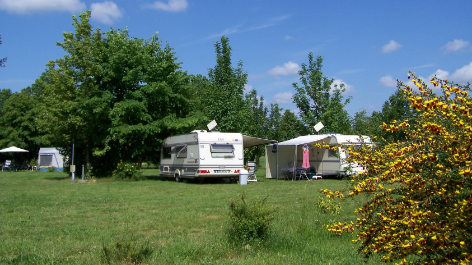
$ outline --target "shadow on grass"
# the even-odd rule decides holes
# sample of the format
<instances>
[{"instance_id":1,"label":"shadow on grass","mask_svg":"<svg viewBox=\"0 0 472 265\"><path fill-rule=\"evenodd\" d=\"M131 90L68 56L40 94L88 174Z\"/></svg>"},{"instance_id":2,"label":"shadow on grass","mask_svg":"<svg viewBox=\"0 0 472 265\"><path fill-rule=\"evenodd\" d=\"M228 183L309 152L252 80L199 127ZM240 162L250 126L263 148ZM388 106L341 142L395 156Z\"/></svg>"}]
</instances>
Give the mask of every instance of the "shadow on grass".
<instances>
[{"instance_id":1,"label":"shadow on grass","mask_svg":"<svg viewBox=\"0 0 472 265\"><path fill-rule=\"evenodd\" d=\"M71 178L68 176L56 176L54 177L48 177L44 178L47 180L60 181L66 180Z\"/></svg>"},{"instance_id":2,"label":"shadow on grass","mask_svg":"<svg viewBox=\"0 0 472 265\"><path fill-rule=\"evenodd\" d=\"M193 179L182 179L181 182L189 184L235 184L237 183L237 179L217 178L197 178ZM164 177L157 175L146 175L145 178L146 180L150 180L168 182L175 182L175 179L171 177Z\"/></svg>"},{"instance_id":3,"label":"shadow on grass","mask_svg":"<svg viewBox=\"0 0 472 265\"><path fill-rule=\"evenodd\" d=\"M146 174L145 179L149 180L164 181L173 180L170 178L165 178L158 175L147 175Z\"/></svg>"}]
</instances>

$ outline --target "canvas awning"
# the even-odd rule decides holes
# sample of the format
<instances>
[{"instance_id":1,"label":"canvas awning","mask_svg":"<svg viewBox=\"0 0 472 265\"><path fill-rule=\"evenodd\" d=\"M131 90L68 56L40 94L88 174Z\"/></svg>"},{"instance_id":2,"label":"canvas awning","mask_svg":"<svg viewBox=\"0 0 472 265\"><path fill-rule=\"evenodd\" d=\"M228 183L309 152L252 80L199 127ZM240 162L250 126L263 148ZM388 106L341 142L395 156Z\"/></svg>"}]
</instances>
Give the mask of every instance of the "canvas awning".
<instances>
[{"instance_id":1,"label":"canvas awning","mask_svg":"<svg viewBox=\"0 0 472 265\"><path fill-rule=\"evenodd\" d=\"M276 143L276 141L275 140L271 140L259 138L243 135L243 147L246 148L259 145L265 144Z\"/></svg>"},{"instance_id":2,"label":"canvas awning","mask_svg":"<svg viewBox=\"0 0 472 265\"><path fill-rule=\"evenodd\" d=\"M307 144L316 142L322 140L327 139L325 138L329 138L333 135L328 135L324 134L326 135L310 135L302 136L286 141L278 143L279 146L283 145L288 146L295 146Z\"/></svg>"},{"instance_id":3,"label":"canvas awning","mask_svg":"<svg viewBox=\"0 0 472 265\"><path fill-rule=\"evenodd\" d=\"M9 152L29 152L29 151L13 146L6 148L0 150L0 152L4 153Z\"/></svg>"}]
</instances>

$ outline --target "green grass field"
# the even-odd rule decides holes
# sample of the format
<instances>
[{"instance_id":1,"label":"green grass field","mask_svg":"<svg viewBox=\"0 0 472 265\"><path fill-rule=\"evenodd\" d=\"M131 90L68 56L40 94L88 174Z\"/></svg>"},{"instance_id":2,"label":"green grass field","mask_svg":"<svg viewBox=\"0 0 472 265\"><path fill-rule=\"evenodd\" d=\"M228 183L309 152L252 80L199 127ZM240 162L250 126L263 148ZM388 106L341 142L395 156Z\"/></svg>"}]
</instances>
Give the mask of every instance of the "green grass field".
<instances>
[{"instance_id":1,"label":"green grass field","mask_svg":"<svg viewBox=\"0 0 472 265\"><path fill-rule=\"evenodd\" d=\"M107 263L103 256L104 248L113 249L118 245L150 250L143 260L142 264L345 264L378 264L378 259L365 261L356 251L357 245L351 242L353 234L337 235L328 233L323 226L333 220L345 221L354 219L353 210L361 204L358 200L342 199L342 210L339 216L321 212L316 203L321 188L338 189L346 186L348 182L340 180L297 181L268 180L263 178L263 171L259 171L258 182L244 186L236 184L215 184L181 183L159 178L155 169L148 169L143 173L149 178L145 181L131 182L102 179L84 184L71 181L69 175L59 172L0 172L0 264L94 264ZM270 205L279 209L272 223L272 232L269 238L259 245L244 248L230 244L225 233L228 223L228 201L241 195L244 190L249 201L258 200L266 196ZM125 262L115 264L131 264Z\"/></svg>"}]
</instances>

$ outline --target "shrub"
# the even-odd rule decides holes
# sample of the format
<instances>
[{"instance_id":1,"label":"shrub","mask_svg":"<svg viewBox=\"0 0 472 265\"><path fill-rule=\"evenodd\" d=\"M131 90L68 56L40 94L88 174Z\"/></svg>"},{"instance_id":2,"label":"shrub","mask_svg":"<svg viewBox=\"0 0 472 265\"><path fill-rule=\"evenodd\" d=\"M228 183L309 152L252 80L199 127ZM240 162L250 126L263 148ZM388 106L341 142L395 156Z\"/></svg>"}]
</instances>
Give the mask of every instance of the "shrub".
<instances>
[{"instance_id":1,"label":"shrub","mask_svg":"<svg viewBox=\"0 0 472 265\"><path fill-rule=\"evenodd\" d=\"M250 204L246 202L246 196L244 192L238 199L229 200L229 208L230 226L228 231L230 240L235 243L243 244L248 244L256 242L261 242L269 235L270 229L270 222L274 219L274 214L277 210L266 205L267 197L264 197L263 199Z\"/></svg>"},{"instance_id":2,"label":"shrub","mask_svg":"<svg viewBox=\"0 0 472 265\"><path fill-rule=\"evenodd\" d=\"M50 172L54 172L56 168L53 166L51 166L47 168L47 171Z\"/></svg>"},{"instance_id":3,"label":"shrub","mask_svg":"<svg viewBox=\"0 0 472 265\"><path fill-rule=\"evenodd\" d=\"M146 258L152 254L152 250L147 243L142 244L132 243L123 239L121 242L118 239L111 247L106 245L103 241L102 251L103 250L101 258L103 263L108 264L140 264L144 262Z\"/></svg>"},{"instance_id":4,"label":"shrub","mask_svg":"<svg viewBox=\"0 0 472 265\"><path fill-rule=\"evenodd\" d=\"M33 158L33 159L30 160L29 165L33 167L34 166L38 166L37 161L37 160Z\"/></svg>"},{"instance_id":5,"label":"shrub","mask_svg":"<svg viewBox=\"0 0 472 265\"><path fill-rule=\"evenodd\" d=\"M439 96L412 73L408 75L420 91L414 91L410 86L400 82L400 89L407 97L417 114L410 120L396 121L380 126L385 132L405 132L406 140L401 142L388 142L381 139L375 149L364 147L349 151L349 160L361 163L366 167L366 171L353 177L353 185L347 195L371 194L368 201L355 212L361 217L357 219L357 242L361 243L359 251L368 257L376 253L386 262L400 260L426 264L469 264L472 257L472 180L471 175L472 159L472 99L470 95L470 85L459 85L433 77L429 82L434 86L440 86L443 94ZM331 231L343 232L342 225L328 227ZM335 193L324 191L330 196Z\"/></svg>"},{"instance_id":6,"label":"shrub","mask_svg":"<svg viewBox=\"0 0 472 265\"><path fill-rule=\"evenodd\" d=\"M118 163L117 167L113 172L113 178L120 180L141 180L144 178L142 174L142 172L136 164L128 162L122 162Z\"/></svg>"},{"instance_id":7,"label":"shrub","mask_svg":"<svg viewBox=\"0 0 472 265\"><path fill-rule=\"evenodd\" d=\"M338 202L333 201L328 198L320 197L318 197L317 201L317 205L320 210L326 213L326 212L335 215L339 215L341 210L341 204Z\"/></svg>"}]
</instances>

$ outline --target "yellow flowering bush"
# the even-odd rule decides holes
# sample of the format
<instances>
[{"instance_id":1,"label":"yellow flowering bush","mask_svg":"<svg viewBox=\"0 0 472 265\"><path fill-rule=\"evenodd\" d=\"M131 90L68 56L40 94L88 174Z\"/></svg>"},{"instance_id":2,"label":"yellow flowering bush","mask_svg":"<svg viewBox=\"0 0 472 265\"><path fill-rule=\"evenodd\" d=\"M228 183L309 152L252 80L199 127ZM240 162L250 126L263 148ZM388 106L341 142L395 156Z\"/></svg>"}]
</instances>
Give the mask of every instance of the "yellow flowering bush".
<instances>
[{"instance_id":1,"label":"yellow flowering bush","mask_svg":"<svg viewBox=\"0 0 472 265\"><path fill-rule=\"evenodd\" d=\"M117 167L113 172L113 178L123 180L141 180L144 178L142 174L142 172L139 168L135 163L127 162L120 161L120 163L118 163Z\"/></svg>"},{"instance_id":2,"label":"yellow flowering bush","mask_svg":"<svg viewBox=\"0 0 472 265\"><path fill-rule=\"evenodd\" d=\"M417 115L410 120L396 121L381 126L383 130L391 132L402 131L406 133L406 141L398 142L379 142L376 147L370 148L366 145L361 148L349 150L348 161L360 163L366 168L365 172L352 177L352 187L343 195L352 197L361 194L370 194L366 203L355 212L360 216L352 229L348 223L328 226L329 230L338 233L357 231L357 242L361 242L358 251L368 257L377 253L385 262L432 264L469 264L472 256L472 196L471 192L472 180L471 170L472 164L472 100L470 96L470 85L459 85L432 77L430 83L435 87L441 88L442 95L438 95L413 74L409 72L408 77L412 79L415 89L400 81L400 91L406 95ZM322 190L328 197L341 197L339 192Z\"/></svg>"}]
</instances>

